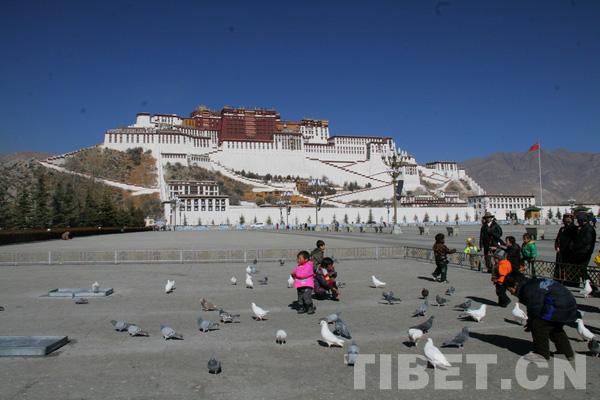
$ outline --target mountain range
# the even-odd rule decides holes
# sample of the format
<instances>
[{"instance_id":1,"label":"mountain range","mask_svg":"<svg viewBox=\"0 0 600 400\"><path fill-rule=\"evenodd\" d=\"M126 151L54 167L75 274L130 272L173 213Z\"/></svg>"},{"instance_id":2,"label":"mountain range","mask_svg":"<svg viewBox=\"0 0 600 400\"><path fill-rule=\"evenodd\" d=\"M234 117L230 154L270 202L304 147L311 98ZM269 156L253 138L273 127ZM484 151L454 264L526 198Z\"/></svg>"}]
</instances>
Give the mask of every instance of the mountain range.
<instances>
[{"instance_id":1,"label":"mountain range","mask_svg":"<svg viewBox=\"0 0 600 400\"><path fill-rule=\"evenodd\" d=\"M563 149L549 150L541 149L541 164L543 195L543 204L566 204L570 199L574 199L577 203L596 204L600 201L600 153L575 152ZM467 173L485 189L487 193L500 194L534 194L539 205L539 182L538 151L532 152L503 152L495 153L485 157L466 160L460 163Z\"/></svg>"}]
</instances>

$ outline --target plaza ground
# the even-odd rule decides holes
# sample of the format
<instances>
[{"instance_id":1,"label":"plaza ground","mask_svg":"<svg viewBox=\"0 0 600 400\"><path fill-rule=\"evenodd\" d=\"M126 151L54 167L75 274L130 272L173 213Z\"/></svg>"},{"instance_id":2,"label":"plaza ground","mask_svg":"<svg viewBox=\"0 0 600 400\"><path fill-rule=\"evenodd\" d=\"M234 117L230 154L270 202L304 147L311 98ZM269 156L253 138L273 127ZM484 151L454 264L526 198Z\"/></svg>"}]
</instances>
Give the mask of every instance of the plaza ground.
<instances>
[{"instance_id":1,"label":"plaza ground","mask_svg":"<svg viewBox=\"0 0 600 400\"><path fill-rule=\"evenodd\" d=\"M281 268L278 263L258 262L258 277L269 276L269 285L248 289L228 284L232 275L243 281L245 265L237 263L201 264L0 266L0 302L7 310L0 313L0 335L68 335L72 342L46 358L0 358L0 399L217 399L396 398L407 395L419 398L449 398L458 392L434 389L433 383L420 390L398 393L396 354L422 354L422 345L416 348L405 346L407 329L424 318L411 318L411 313L418 306L421 287L429 288L433 297L444 292L447 286L428 281L433 265L416 261L399 259L375 261L344 260L337 266L341 281L346 283L340 302L318 302L316 315L298 315L288 307L297 294L285 285L293 264L289 261ZM475 367L462 362L459 376L450 379L464 382L460 397L472 399L488 396L498 399L526 396L530 398L590 398L598 396L597 378L600 372L600 359L587 358L587 386L585 390L556 390L550 385L536 391L527 391L516 384L514 370L517 359L530 350L530 335L510 321L510 310L494 306L495 294L488 275L450 267L449 278L456 291L450 302L457 305L469 296L477 303L489 303L487 317L480 323L459 321L458 312L448 308L429 307L436 320L429 336L436 345L452 337L465 325L471 329L472 337L464 349L442 349L445 354L497 354L498 364L489 367L488 390L475 390ZM54 250L62 248L78 249L153 248L284 248L311 249L317 237L324 238L329 247L367 247L409 244L430 247L435 230L430 237L423 238L408 230L401 236L362 234L282 232L148 232L4 246L0 251ZM321 347L318 342L320 338L319 318L339 310L363 354L392 354L392 390L379 390L379 363L367 367L366 390L354 390L353 369L343 364L346 349ZM94 281L115 289L115 294L107 298L91 299L89 305L76 305L71 300L42 297L48 290L59 287L88 287ZM217 320L218 312L201 312L200 300L203 296L230 312L241 314L240 323L224 325L217 331L202 334L195 328L198 315ZM587 326L596 332L600 331L600 300L578 298ZM150 338L134 338L112 330L110 319L124 319L150 331ZM381 290L369 288L372 273L384 281L403 301L393 306L380 304ZM165 341L160 337L159 324L168 324L184 335L184 341ZM223 361L223 374L209 375L205 365L213 352ZM267 321L258 322L251 319L250 302L271 311ZM575 351L585 353L587 348L573 328L567 327ZM276 329L285 329L288 334L288 344L280 347L273 342ZM163 293L166 279L175 279L178 288L171 296ZM551 240L539 243L544 257L551 259ZM464 228L462 236L449 239L450 246L462 244L465 236L473 233ZM513 390L501 390L500 378L512 379ZM551 376L551 370L536 370ZM426 371L433 381L433 369Z\"/></svg>"}]
</instances>

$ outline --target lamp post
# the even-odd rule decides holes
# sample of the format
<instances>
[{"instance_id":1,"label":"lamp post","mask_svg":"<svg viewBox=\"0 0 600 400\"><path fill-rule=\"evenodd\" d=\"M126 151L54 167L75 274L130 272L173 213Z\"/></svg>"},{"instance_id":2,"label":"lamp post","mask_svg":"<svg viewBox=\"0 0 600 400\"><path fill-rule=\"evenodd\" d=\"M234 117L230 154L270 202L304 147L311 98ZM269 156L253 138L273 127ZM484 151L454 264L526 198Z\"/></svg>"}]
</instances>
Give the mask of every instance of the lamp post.
<instances>
[{"instance_id":1,"label":"lamp post","mask_svg":"<svg viewBox=\"0 0 600 400\"><path fill-rule=\"evenodd\" d=\"M387 172L392 179L393 187L393 203L394 211L393 218L394 230L397 224L397 192L396 194L398 178L402 174L405 163L401 156L398 156L397 152L393 150L393 152L382 155L382 160L384 164L389 168Z\"/></svg>"},{"instance_id":2,"label":"lamp post","mask_svg":"<svg viewBox=\"0 0 600 400\"><path fill-rule=\"evenodd\" d=\"M385 205L387 210L387 223L389 226L390 222L390 211L391 201L389 199L385 199L384 202Z\"/></svg>"},{"instance_id":3,"label":"lamp post","mask_svg":"<svg viewBox=\"0 0 600 400\"><path fill-rule=\"evenodd\" d=\"M315 231L319 230L318 213L320 207L322 192L321 185L321 181L318 179L315 179L311 180L311 194L313 197L315 201L315 215L316 219L315 224Z\"/></svg>"}]
</instances>

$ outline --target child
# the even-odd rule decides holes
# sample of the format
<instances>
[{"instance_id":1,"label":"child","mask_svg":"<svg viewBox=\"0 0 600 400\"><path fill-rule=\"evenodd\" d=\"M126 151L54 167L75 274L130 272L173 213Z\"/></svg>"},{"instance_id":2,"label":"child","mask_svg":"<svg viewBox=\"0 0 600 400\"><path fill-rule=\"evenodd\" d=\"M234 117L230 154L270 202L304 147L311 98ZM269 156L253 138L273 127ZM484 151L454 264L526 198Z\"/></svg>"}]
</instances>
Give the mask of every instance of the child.
<instances>
[{"instance_id":1,"label":"child","mask_svg":"<svg viewBox=\"0 0 600 400\"><path fill-rule=\"evenodd\" d=\"M506 245L502 247L506 252L506 259L511 263L513 270L517 271L520 267L521 261L521 248L516 242L516 238L513 236L506 236Z\"/></svg>"},{"instance_id":2,"label":"child","mask_svg":"<svg viewBox=\"0 0 600 400\"><path fill-rule=\"evenodd\" d=\"M450 250L444 243L444 234L440 233L435 236L435 243L433 247L434 254L435 256L436 268L432 275L435 278L440 277L438 281L441 282L450 283L447 279L447 267L449 262L447 255L450 254L456 253L456 249Z\"/></svg>"},{"instance_id":3,"label":"child","mask_svg":"<svg viewBox=\"0 0 600 400\"><path fill-rule=\"evenodd\" d=\"M314 286L314 278L313 263L309 260L310 256L307 251L302 251L298 253L297 258L298 265L294 269L291 274L294 279L294 286L297 290L298 300L298 308L297 310L298 314L306 313L309 314L314 314L316 310L312 302L312 294Z\"/></svg>"},{"instance_id":4,"label":"child","mask_svg":"<svg viewBox=\"0 0 600 400\"><path fill-rule=\"evenodd\" d=\"M334 263L332 259L328 257L324 257L321 262L321 267L315 275L315 287L314 289L315 295L324 300L329 293L333 301L339 301L339 290L336 283L337 273L334 267Z\"/></svg>"},{"instance_id":5,"label":"child","mask_svg":"<svg viewBox=\"0 0 600 400\"><path fill-rule=\"evenodd\" d=\"M521 247L521 256L524 261L529 268L532 278L536 277L534 262L537 255L537 249L535 241L533 241L531 235L526 232L523 236L523 243Z\"/></svg>"},{"instance_id":6,"label":"child","mask_svg":"<svg viewBox=\"0 0 600 400\"><path fill-rule=\"evenodd\" d=\"M504 286L504 282L507 276L513 271L513 267L511 263L507 258L507 253L503 250L498 249L494 254L494 258L497 260L497 265L494 269L491 280L495 285L496 289L496 293L498 297L498 305L504 308L508 306L511 301L506 292L506 287Z\"/></svg>"},{"instance_id":7,"label":"child","mask_svg":"<svg viewBox=\"0 0 600 400\"><path fill-rule=\"evenodd\" d=\"M466 246L463 252L466 256L468 258L471 269L475 269L479 270L480 266L480 259L477 255L479 248L475 246L472 238L468 238L466 242Z\"/></svg>"}]
</instances>

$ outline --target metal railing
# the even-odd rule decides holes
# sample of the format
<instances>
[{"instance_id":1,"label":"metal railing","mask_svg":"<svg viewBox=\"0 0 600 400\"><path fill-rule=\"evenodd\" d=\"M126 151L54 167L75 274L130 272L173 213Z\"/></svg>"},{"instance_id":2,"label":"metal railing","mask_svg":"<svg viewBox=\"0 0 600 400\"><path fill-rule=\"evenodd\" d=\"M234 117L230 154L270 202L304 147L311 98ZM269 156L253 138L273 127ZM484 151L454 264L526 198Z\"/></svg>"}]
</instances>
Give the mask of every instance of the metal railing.
<instances>
[{"instance_id":1,"label":"metal railing","mask_svg":"<svg viewBox=\"0 0 600 400\"><path fill-rule=\"evenodd\" d=\"M0 266L41 265L62 265L109 264L131 264L162 263L166 264L213 263L223 262L244 263L256 260L263 262L282 260L295 260L298 249L234 249L212 250L177 249L154 249L142 250L131 250L92 251L80 250L65 250L29 252L0 252ZM411 259L431 263L435 262L433 251L428 248L405 246L375 247L327 248L327 255L337 260L366 260ZM586 268L576 265L555 263L551 261L537 260L529 266L525 274L532 276L552 278L565 282L577 283L586 276L594 282L600 282L600 268L592 266ZM473 254L455 253L448 256L450 266L479 271L484 271L485 262L482 254Z\"/></svg>"}]
</instances>

